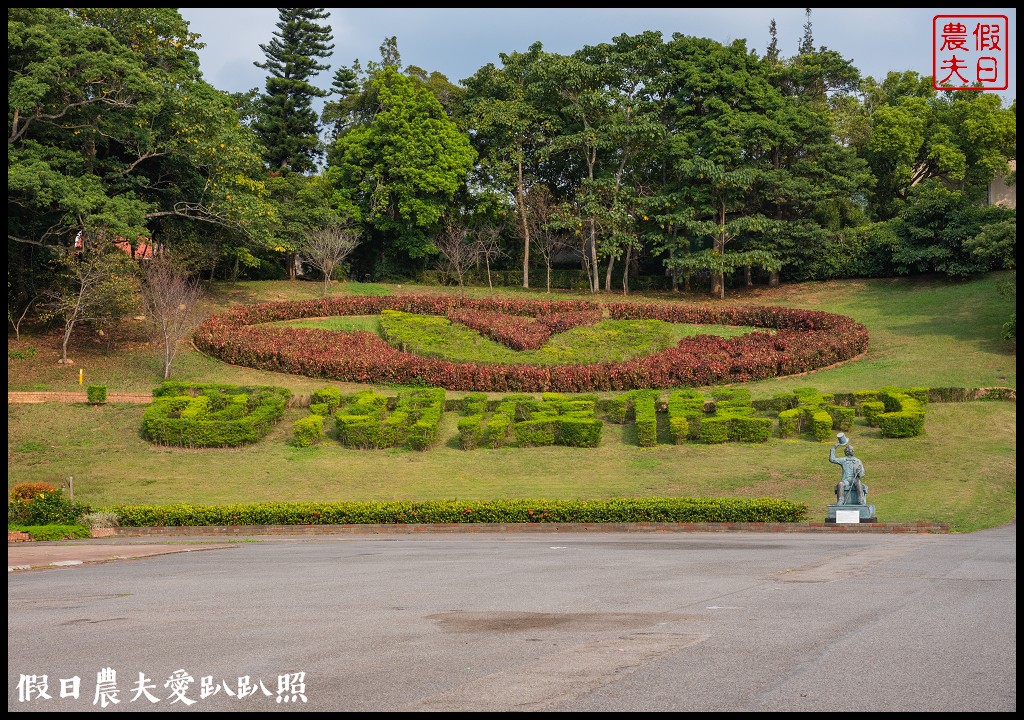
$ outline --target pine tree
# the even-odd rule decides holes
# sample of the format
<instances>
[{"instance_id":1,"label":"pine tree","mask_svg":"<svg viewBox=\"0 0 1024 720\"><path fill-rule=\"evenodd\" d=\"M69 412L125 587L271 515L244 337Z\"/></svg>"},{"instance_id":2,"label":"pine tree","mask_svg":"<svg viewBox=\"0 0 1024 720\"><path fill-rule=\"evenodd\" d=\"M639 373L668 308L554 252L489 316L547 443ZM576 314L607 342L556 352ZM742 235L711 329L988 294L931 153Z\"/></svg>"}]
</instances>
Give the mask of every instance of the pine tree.
<instances>
[{"instance_id":1,"label":"pine tree","mask_svg":"<svg viewBox=\"0 0 1024 720\"><path fill-rule=\"evenodd\" d=\"M267 58L266 62L253 64L269 72L259 118L253 126L265 147L265 160L271 168L304 172L315 170L318 161L323 155L319 137L319 117L312 107L313 98L325 96L329 93L311 84L310 80L322 71L329 69L329 65L319 63L318 59L329 57L333 48L331 27L317 23L330 15L324 8L281 8L274 36L270 43L260 45Z\"/></svg>"},{"instance_id":2,"label":"pine tree","mask_svg":"<svg viewBox=\"0 0 1024 720\"><path fill-rule=\"evenodd\" d=\"M779 62L779 55L777 37L777 27L774 17L771 21L769 30L770 40L768 47L767 46L766 59L771 63L775 64Z\"/></svg>"},{"instance_id":3,"label":"pine tree","mask_svg":"<svg viewBox=\"0 0 1024 720\"><path fill-rule=\"evenodd\" d=\"M803 35L798 50L798 54L803 55L813 54L815 52L812 32L811 9L806 7L805 12L806 21L803 27Z\"/></svg>"}]
</instances>

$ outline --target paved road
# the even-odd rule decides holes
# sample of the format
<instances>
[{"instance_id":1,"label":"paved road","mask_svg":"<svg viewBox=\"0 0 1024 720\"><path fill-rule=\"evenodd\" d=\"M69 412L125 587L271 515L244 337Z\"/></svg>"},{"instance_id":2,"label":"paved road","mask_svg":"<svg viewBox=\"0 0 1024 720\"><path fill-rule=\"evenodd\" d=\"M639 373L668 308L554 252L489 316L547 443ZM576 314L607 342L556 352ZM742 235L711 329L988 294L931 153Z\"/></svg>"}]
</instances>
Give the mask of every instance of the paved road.
<instances>
[{"instance_id":1,"label":"paved road","mask_svg":"<svg viewBox=\"0 0 1024 720\"><path fill-rule=\"evenodd\" d=\"M102 710L104 697L121 701L105 710L173 710L212 711L324 710L789 711L1014 711L1016 707L1016 525L967 535L629 534L522 536L351 536L246 542L206 550L8 574L8 710ZM61 680L81 679L78 698L61 698ZM23 676L36 676L31 700L20 701ZM104 682L97 700L97 674L106 667L116 671L116 680ZM153 699L138 691L140 672ZM37 695L46 674L48 700ZM175 685L178 674L194 679Z\"/></svg>"}]
</instances>

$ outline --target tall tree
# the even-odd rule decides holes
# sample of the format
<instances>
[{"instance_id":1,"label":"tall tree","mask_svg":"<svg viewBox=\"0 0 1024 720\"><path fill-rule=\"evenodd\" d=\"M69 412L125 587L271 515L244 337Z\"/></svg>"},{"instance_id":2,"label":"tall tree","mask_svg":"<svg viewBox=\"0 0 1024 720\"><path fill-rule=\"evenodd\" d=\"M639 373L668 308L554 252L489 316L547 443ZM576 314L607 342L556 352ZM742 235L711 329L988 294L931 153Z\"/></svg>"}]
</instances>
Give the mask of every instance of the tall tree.
<instances>
[{"instance_id":1,"label":"tall tree","mask_svg":"<svg viewBox=\"0 0 1024 720\"><path fill-rule=\"evenodd\" d=\"M329 65L320 63L319 59L329 57L333 48L331 27L318 23L330 16L324 8L281 8L273 39L260 47L268 59L253 64L269 72L263 96L263 106L254 127L265 147L265 159L270 168L304 173L315 170L323 154L319 136L319 117L312 107L313 98L328 96L328 92L313 85L311 80L322 71L329 69Z\"/></svg>"},{"instance_id":2,"label":"tall tree","mask_svg":"<svg viewBox=\"0 0 1024 720\"><path fill-rule=\"evenodd\" d=\"M125 239L135 245L139 238L155 238L163 245L168 229L201 221L224 227L236 243L263 242L274 211L263 200L262 170L254 135L242 126L229 98L201 80L197 51L203 45L174 8L14 8L9 11L9 96L8 193L9 263L21 264L19 257L28 244L66 251L80 234Z\"/></svg>"},{"instance_id":3,"label":"tall tree","mask_svg":"<svg viewBox=\"0 0 1024 720\"><path fill-rule=\"evenodd\" d=\"M672 73L666 88L672 117L672 169L694 213L692 218L678 218L690 236L701 241L711 240L710 248L689 258L674 257L677 267L710 272L712 296L725 297L724 271L747 264L752 258L731 257L727 249L766 229L768 221L751 197L771 169L770 150L786 130L776 115L784 99L770 83L763 64L739 40L726 47L712 40L675 35L670 48Z\"/></svg>"},{"instance_id":4,"label":"tall tree","mask_svg":"<svg viewBox=\"0 0 1024 720\"><path fill-rule=\"evenodd\" d=\"M805 8L805 23L803 27L803 33L798 48L798 55L808 55L815 52L812 27L811 12L811 8Z\"/></svg>"},{"instance_id":5,"label":"tall tree","mask_svg":"<svg viewBox=\"0 0 1024 720\"><path fill-rule=\"evenodd\" d=\"M772 18L769 29L769 43L766 50L766 59L770 62L774 64L779 62L779 55L776 20Z\"/></svg>"},{"instance_id":6,"label":"tall tree","mask_svg":"<svg viewBox=\"0 0 1024 720\"><path fill-rule=\"evenodd\" d=\"M365 223L367 242L375 256L373 260L379 273L408 273L438 251L432 240L443 214L449 209L457 192L465 183L476 156L467 136L449 119L440 103L429 90L391 66L386 66L375 73L368 81L377 95L378 109L369 123L353 127L341 136L330 149L326 176L335 189L334 203L339 214Z\"/></svg>"},{"instance_id":7,"label":"tall tree","mask_svg":"<svg viewBox=\"0 0 1024 720\"><path fill-rule=\"evenodd\" d=\"M473 141L481 159L478 169L481 183L503 187L514 199L518 229L522 240L522 287L529 287L531 231L527 205L527 194L539 181L539 166L542 161L542 154L553 133L552 112L545 104L544 90L542 85L543 65L549 57L536 42L524 53L501 54L502 68L489 64L465 81L467 87L468 123L472 130Z\"/></svg>"}]
</instances>

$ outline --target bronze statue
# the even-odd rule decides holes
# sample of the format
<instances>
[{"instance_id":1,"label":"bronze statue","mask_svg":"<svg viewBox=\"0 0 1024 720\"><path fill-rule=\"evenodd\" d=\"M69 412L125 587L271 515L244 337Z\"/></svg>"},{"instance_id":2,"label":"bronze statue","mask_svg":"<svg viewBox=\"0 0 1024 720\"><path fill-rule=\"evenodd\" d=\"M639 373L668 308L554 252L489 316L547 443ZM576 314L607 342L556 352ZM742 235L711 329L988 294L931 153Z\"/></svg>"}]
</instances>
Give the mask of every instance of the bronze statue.
<instances>
[{"instance_id":1,"label":"bronze statue","mask_svg":"<svg viewBox=\"0 0 1024 720\"><path fill-rule=\"evenodd\" d=\"M865 505L868 488L862 480L865 475L865 470L862 462L854 456L854 450L845 434L839 433L837 437L837 443L830 449L829 462L843 467L840 482L835 485L837 504L851 504ZM844 455L841 459L836 457L836 450L839 446L844 448Z\"/></svg>"}]
</instances>

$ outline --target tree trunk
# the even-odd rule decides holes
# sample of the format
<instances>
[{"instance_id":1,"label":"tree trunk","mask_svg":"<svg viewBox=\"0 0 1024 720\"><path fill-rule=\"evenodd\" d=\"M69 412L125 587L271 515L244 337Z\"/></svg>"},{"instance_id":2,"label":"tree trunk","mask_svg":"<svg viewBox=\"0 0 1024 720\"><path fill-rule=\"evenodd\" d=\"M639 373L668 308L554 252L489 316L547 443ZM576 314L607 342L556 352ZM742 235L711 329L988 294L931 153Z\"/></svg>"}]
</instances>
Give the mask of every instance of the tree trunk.
<instances>
[{"instance_id":1,"label":"tree trunk","mask_svg":"<svg viewBox=\"0 0 1024 720\"><path fill-rule=\"evenodd\" d=\"M546 264L546 289L548 295L551 291L551 263L549 260Z\"/></svg>"},{"instance_id":2,"label":"tree trunk","mask_svg":"<svg viewBox=\"0 0 1024 720\"><path fill-rule=\"evenodd\" d=\"M752 270L750 265L746 265L744 269L745 281L745 286L750 289L753 285L752 274Z\"/></svg>"},{"instance_id":3,"label":"tree trunk","mask_svg":"<svg viewBox=\"0 0 1024 720\"><path fill-rule=\"evenodd\" d=\"M605 292L611 292L612 275L615 257L610 255L606 269L605 284Z\"/></svg>"},{"instance_id":4,"label":"tree trunk","mask_svg":"<svg viewBox=\"0 0 1024 720\"><path fill-rule=\"evenodd\" d=\"M521 160L517 163L518 177L516 191L516 200L519 211L524 241L523 266L523 275L522 288L529 288L529 262L530 240L529 227L525 197L523 175L523 164Z\"/></svg>"},{"instance_id":5,"label":"tree trunk","mask_svg":"<svg viewBox=\"0 0 1024 720\"><path fill-rule=\"evenodd\" d=\"M632 251L632 245L627 246L627 251L624 263L623 278L622 282L623 288L623 295L629 295L629 280L630 266Z\"/></svg>"},{"instance_id":6,"label":"tree trunk","mask_svg":"<svg viewBox=\"0 0 1024 720\"><path fill-rule=\"evenodd\" d=\"M296 280L296 275L297 253L290 253L288 256L288 280Z\"/></svg>"},{"instance_id":7,"label":"tree trunk","mask_svg":"<svg viewBox=\"0 0 1024 720\"><path fill-rule=\"evenodd\" d=\"M720 230L714 241L714 252L724 257L726 241L725 222L725 204L723 201L720 206ZM712 283L711 292L712 296L724 299L725 295L724 286L724 270L716 269L712 269Z\"/></svg>"},{"instance_id":8,"label":"tree trunk","mask_svg":"<svg viewBox=\"0 0 1024 720\"><path fill-rule=\"evenodd\" d=\"M591 291L594 293L598 292L600 288L596 246L596 228L591 220L590 258L590 262L592 277L590 282L591 286Z\"/></svg>"},{"instance_id":9,"label":"tree trunk","mask_svg":"<svg viewBox=\"0 0 1024 720\"><path fill-rule=\"evenodd\" d=\"M164 380L169 379L170 375L170 370L172 359L173 352L172 354L173 347L172 342L174 342L169 335L165 335L164 366Z\"/></svg>"},{"instance_id":10,"label":"tree trunk","mask_svg":"<svg viewBox=\"0 0 1024 720\"><path fill-rule=\"evenodd\" d=\"M769 287L778 287L780 283L778 271L771 271L769 278Z\"/></svg>"}]
</instances>

